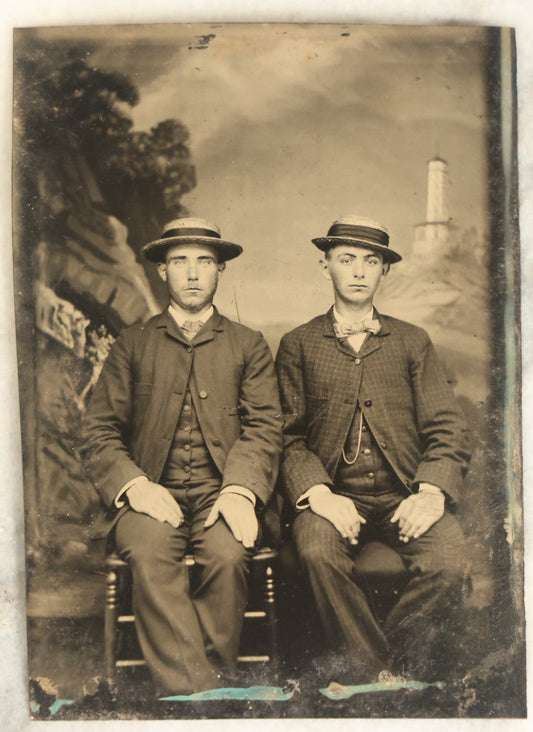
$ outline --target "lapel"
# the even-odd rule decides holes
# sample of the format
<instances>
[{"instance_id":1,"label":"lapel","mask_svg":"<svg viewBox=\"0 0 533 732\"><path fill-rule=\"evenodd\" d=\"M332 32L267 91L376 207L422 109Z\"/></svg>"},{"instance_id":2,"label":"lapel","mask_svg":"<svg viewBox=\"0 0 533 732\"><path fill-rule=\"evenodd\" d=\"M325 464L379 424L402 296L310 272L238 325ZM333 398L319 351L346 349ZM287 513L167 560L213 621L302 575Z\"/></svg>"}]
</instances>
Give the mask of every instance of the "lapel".
<instances>
[{"instance_id":1,"label":"lapel","mask_svg":"<svg viewBox=\"0 0 533 732\"><path fill-rule=\"evenodd\" d=\"M333 325L335 321L332 306L325 316L324 322L323 333L324 337L334 339L337 350L344 354L352 357L356 356L363 358L380 349L383 343L383 338L390 335L390 331L385 320L375 307L375 314L381 325L379 333L375 335L370 333L362 344L360 351L356 353L347 341L337 339L335 334Z\"/></svg>"}]
</instances>

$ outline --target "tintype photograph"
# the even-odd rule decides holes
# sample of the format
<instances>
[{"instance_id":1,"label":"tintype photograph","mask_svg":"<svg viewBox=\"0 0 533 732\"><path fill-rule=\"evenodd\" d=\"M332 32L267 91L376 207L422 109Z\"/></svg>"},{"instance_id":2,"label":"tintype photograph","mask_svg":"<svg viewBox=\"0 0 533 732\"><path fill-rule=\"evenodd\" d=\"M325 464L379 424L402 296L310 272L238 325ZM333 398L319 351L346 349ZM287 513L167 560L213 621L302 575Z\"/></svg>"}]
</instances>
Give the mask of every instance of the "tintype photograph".
<instances>
[{"instance_id":1,"label":"tintype photograph","mask_svg":"<svg viewBox=\"0 0 533 732\"><path fill-rule=\"evenodd\" d=\"M510 27L205 23L21 28L14 31L13 204L15 300L22 436L29 703L33 719L525 718L526 708L520 402L519 245L514 32Z\"/></svg>"}]
</instances>

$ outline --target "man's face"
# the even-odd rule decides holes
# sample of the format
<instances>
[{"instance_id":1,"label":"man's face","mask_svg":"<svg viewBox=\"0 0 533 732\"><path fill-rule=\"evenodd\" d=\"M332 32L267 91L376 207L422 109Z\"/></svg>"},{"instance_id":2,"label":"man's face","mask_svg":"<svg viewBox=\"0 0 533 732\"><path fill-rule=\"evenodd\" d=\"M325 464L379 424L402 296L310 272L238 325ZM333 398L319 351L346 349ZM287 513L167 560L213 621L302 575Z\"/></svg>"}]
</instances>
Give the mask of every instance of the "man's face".
<instances>
[{"instance_id":1,"label":"man's face","mask_svg":"<svg viewBox=\"0 0 533 732\"><path fill-rule=\"evenodd\" d=\"M180 244L168 249L166 256L166 262L158 264L158 270L161 277L167 284L171 300L183 309L193 313L200 312L211 305L218 283L219 277L225 267L224 263L218 263L215 252L211 247L202 245L185 245Z\"/></svg>"},{"instance_id":2,"label":"man's face","mask_svg":"<svg viewBox=\"0 0 533 732\"><path fill-rule=\"evenodd\" d=\"M322 272L326 278L332 281L336 296L343 302L349 305L370 306L381 279L388 271L389 265L384 263L381 255L369 249L350 245L340 245L331 248L321 262Z\"/></svg>"}]
</instances>

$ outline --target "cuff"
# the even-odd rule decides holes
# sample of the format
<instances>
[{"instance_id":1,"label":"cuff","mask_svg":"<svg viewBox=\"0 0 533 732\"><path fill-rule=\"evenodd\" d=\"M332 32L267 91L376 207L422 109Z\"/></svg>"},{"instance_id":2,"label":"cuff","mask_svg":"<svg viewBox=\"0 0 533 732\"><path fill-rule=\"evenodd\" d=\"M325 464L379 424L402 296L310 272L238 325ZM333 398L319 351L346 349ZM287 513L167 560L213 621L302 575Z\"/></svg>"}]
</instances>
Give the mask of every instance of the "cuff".
<instances>
[{"instance_id":1,"label":"cuff","mask_svg":"<svg viewBox=\"0 0 533 732\"><path fill-rule=\"evenodd\" d=\"M309 507L309 499L311 495L315 495L321 493L331 493L330 489L327 485L323 484L316 484L310 488L299 497L296 502L295 506L298 511L302 511Z\"/></svg>"},{"instance_id":2,"label":"cuff","mask_svg":"<svg viewBox=\"0 0 533 732\"><path fill-rule=\"evenodd\" d=\"M227 493L232 493L240 495L246 498L251 501L255 508L256 502L256 497L254 493L249 489L243 486L235 485L227 485L220 491L220 495Z\"/></svg>"},{"instance_id":3,"label":"cuff","mask_svg":"<svg viewBox=\"0 0 533 732\"><path fill-rule=\"evenodd\" d=\"M134 478L127 483L121 488L117 494L114 499L114 506L118 509L122 508L127 502L125 498L125 494L130 487L134 485L137 481L148 480L147 475L139 475Z\"/></svg>"},{"instance_id":4,"label":"cuff","mask_svg":"<svg viewBox=\"0 0 533 732\"><path fill-rule=\"evenodd\" d=\"M432 484L428 483L419 483L418 488L418 492L424 492L431 493L435 495L444 495L444 492L438 487Z\"/></svg>"}]
</instances>

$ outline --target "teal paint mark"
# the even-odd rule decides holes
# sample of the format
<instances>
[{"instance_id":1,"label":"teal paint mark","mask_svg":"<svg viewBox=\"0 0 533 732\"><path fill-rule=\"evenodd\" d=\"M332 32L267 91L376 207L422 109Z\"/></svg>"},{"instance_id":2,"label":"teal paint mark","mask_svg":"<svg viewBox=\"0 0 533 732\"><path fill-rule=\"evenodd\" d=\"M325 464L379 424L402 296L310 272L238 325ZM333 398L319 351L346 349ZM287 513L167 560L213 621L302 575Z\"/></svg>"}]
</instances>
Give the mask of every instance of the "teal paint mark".
<instances>
[{"instance_id":1,"label":"teal paint mark","mask_svg":"<svg viewBox=\"0 0 533 732\"><path fill-rule=\"evenodd\" d=\"M74 704L74 700L66 699L56 699L53 703L49 708L51 714L53 715L57 713L61 707L70 705Z\"/></svg>"},{"instance_id":2,"label":"teal paint mark","mask_svg":"<svg viewBox=\"0 0 533 732\"><path fill-rule=\"evenodd\" d=\"M247 688L222 688L199 692L188 695L179 695L160 698L160 701L194 701L217 700L252 700L275 701L289 701L292 697L292 692L286 692L281 687L261 686L254 686Z\"/></svg>"},{"instance_id":3,"label":"teal paint mark","mask_svg":"<svg viewBox=\"0 0 533 732\"><path fill-rule=\"evenodd\" d=\"M403 680L396 680L398 681L382 682L350 686L345 686L335 683L331 683L326 689L320 689L320 693L331 699L340 700L349 698L353 695L367 693L372 693L388 691L395 691L403 689L408 689L423 690L430 687L435 687L440 689L444 688L444 684L440 682L429 683L417 681Z\"/></svg>"},{"instance_id":4,"label":"teal paint mark","mask_svg":"<svg viewBox=\"0 0 533 732\"><path fill-rule=\"evenodd\" d=\"M74 704L74 700L68 699L57 699L48 707L46 707L52 715L56 714L62 707ZM35 702L30 702L30 711L35 714L39 713L41 710L41 705Z\"/></svg>"}]
</instances>

